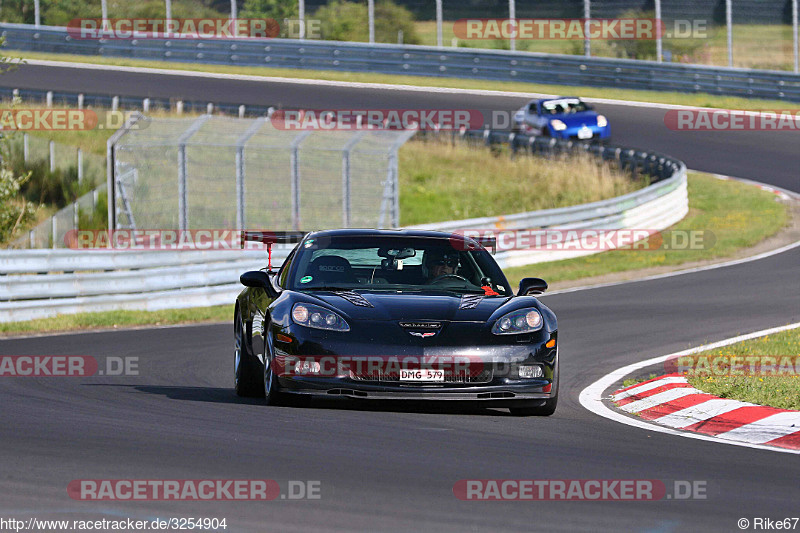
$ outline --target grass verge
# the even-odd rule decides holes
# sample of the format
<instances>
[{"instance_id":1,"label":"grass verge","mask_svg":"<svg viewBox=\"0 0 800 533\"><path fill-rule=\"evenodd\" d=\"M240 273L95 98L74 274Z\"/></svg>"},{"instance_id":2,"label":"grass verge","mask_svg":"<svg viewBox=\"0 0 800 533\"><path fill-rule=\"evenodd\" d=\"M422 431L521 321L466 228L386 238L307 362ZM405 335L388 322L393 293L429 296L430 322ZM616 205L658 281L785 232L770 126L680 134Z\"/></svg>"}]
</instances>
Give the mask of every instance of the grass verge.
<instances>
[{"instance_id":1,"label":"grass verge","mask_svg":"<svg viewBox=\"0 0 800 533\"><path fill-rule=\"evenodd\" d=\"M712 95L704 93L692 94L673 92L643 91L636 90L517 82L501 82L489 80L474 80L455 78L381 74L280 68L250 67L141 60L111 57L29 52L20 52L27 59L35 59L120 66L144 67L157 69L275 77L370 83L408 85L413 86L556 94L576 94L588 98L603 98L630 101L648 102L727 109L753 110L786 108L788 103L778 100L764 100ZM225 103L238 103L234 101Z\"/></svg>"},{"instance_id":2,"label":"grass verge","mask_svg":"<svg viewBox=\"0 0 800 533\"><path fill-rule=\"evenodd\" d=\"M689 383L695 388L722 398L726 398L779 408L800 410L800 377L797 371L800 364L800 328L799 328L740 343L697 355L706 355L739 356L745 359L754 356L770 356L775 358L776 372L765 372L760 375L727 376L699 374L687 376ZM744 362L746 368L750 363Z\"/></svg>"},{"instance_id":3,"label":"grass verge","mask_svg":"<svg viewBox=\"0 0 800 533\"><path fill-rule=\"evenodd\" d=\"M234 309L234 304L217 306L180 309L170 309L157 311L119 310L104 312L81 313L70 315L59 315L55 317L18 322L0 323L0 334L14 334L56 332L92 329L111 329L119 327L126 327L148 325L165 325L210 322L223 322L232 320Z\"/></svg>"},{"instance_id":4,"label":"grass verge","mask_svg":"<svg viewBox=\"0 0 800 533\"><path fill-rule=\"evenodd\" d=\"M740 249L752 246L777 232L787 224L790 215L787 205L777 201L774 194L740 182L719 180L707 174L690 172L688 184L690 212L684 219L669 229L676 230L703 230L714 235L713 246L696 249L619 250L606 252L579 258L537 264L506 269L506 274L513 287L524 277L539 277L551 282L565 281L645 268L678 265L691 262L717 259L730 256Z\"/></svg>"},{"instance_id":5,"label":"grass verge","mask_svg":"<svg viewBox=\"0 0 800 533\"><path fill-rule=\"evenodd\" d=\"M411 140L399 150L400 210L402 226L432 222L488 216L576 205L618 196L648 185L646 181L633 181L610 162L601 163L594 157L587 154L567 158L519 157L511 158L507 149L489 149L481 145L432 139L427 141Z\"/></svg>"}]
</instances>

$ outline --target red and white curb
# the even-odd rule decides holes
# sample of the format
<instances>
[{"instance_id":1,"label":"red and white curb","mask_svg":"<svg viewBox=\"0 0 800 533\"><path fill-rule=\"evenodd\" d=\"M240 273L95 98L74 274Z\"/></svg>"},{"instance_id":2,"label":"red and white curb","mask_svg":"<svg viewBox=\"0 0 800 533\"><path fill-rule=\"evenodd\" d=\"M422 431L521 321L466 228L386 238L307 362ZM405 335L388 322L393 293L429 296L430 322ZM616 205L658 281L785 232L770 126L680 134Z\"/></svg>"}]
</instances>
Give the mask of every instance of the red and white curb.
<instances>
[{"instance_id":1,"label":"red and white curb","mask_svg":"<svg viewBox=\"0 0 800 533\"><path fill-rule=\"evenodd\" d=\"M735 400L719 398L691 387L683 375L669 374L616 391L610 398L620 410L664 426L714 436L720 439L754 444L767 445L796 450L800 450L800 411L773 408Z\"/></svg>"},{"instance_id":2,"label":"red and white curb","mask_svg":"<svg viewBox=\"0 0 800 533\"><path fill-rule=\"evenodd\" d=\"M676 374L664 376L605 395L608 390L634 372L653 365L661 364L668 359L710 350L792 329L800 328L800 323L759 331L628 365L606 375L584 389L578 400L588 410L602 417L650 431L739 446L800 455L800 411L790 411L717 398L690 387L684 378ZM618 402L619 410L609 406L608 400ZM637 413L637 418L625 413Z\"/></svg>"}]
</instances>

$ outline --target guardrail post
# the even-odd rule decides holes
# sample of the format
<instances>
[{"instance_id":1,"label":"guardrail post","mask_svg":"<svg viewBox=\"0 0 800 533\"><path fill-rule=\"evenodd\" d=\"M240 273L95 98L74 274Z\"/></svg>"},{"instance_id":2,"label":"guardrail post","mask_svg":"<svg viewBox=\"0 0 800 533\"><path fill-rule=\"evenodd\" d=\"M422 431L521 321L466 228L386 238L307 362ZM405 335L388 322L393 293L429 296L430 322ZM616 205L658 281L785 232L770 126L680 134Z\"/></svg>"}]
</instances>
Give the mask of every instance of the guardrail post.
<instances>
[{"instance_id":1,"label":"guardrail post","mask_svg":"<svg viewBox=\"0 0 800 533\"><path fill-rule=\"evenodd\" d=\"M49 142L49 166L50 172L54 172L55 170L55 142L51 140Z\"/></svg>"},{"instance_id":2,"label":"guardrail post","mask_svg":"<svg viewBox=\"0 0 800 533\"><path fill-rule=\"evenodd\" d=\"M238 109L238 114L239 118L244 118L246 109L245 105L240 105Z\"/></svg>"},{"instance_id":3,"label":"guardrail post","mask_svg":"<svg viewBox=\"0 0 800 533\"><path fill-rule=\"evenodd\" d=\"M176 113L177 115L181 115L183 114L184 104L182 100L178 100L176 103Z\"/></svg>"},{"instance_id":4,"label":"guardrail post","mask_svg":"<svg viewBox=\"0 0 800 533\"><path fill-rule=\"evenodd\" d=\"M207 114L209 115L213 114L214 108L214 104L212 103L208 103L207 106Z\"/></svg>"},{"instance_id":5,"label":"guardrail post","mask_svg":"<svg viewBox=\"0 0 800 533\"><path fill-rule=\"evenodd\" d=\"M114 96L112 99L112 111L117 111L119 107L119 96Z\"/></svg>"},{"instance_id":6,"label":"guardrail post","mask_svg":"<svg viewBox=\"0 0 800 533\"><path fill-rule=\"evenodd\" d=\"M46 96L46 107L51 108L53 104L53 91L47 91Z\"/></svg>"},{"instance_id":7,"label":"guardrail post","mask_svg":"<svg viewBox=\"0 0 800 533\"><path fill-rule=\"evenodd\" d=\"M150 110L150 106L151 102L150 98L144 98L142 104L142 108L144 113L148 113Z\"/></svg>"},{"instance_id":8,"label":"guardrail post","mask_svg":"<svg viewBox=\"0 0 800 533\"><path fill-rule=\"evenodd\" d=\"M84 105L84 95L83 93L79 93L78 96L77 105L78 109L83 109Z\"/></svg>"},{"instance_id":9,"label":"guardrail post","mask_svg":"<svg viewBox=\"0 0 800 533\"><path fill-rule=\"evenodd\" d=\"M83 154L81 148L77 148L77 167L78 181L80 184L83 180Z\"/></svg>"}]
</instances>

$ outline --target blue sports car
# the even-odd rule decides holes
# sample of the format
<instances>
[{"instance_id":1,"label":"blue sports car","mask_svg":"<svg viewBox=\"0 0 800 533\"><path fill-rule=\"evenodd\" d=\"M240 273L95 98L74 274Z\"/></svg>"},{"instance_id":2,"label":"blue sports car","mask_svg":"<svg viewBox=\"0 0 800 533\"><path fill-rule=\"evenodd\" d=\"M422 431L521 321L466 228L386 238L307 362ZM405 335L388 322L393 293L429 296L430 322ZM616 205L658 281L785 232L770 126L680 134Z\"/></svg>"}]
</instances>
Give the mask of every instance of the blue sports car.
<instances>
[{"instance_id":1,"label":"blue sports car","mask_svg":"<svg viewBox=\"0 0 800 533\"><path fill-rule=\"evenodd\" d=\"M531 101L515 113L514 120L514 131L526 134L549 136L562 139L595 140L606 140L610 138L610 127L606 117L598 113L591 107L576 97L560 97L553 99L539 99Z\"/></svg>"}]
</instances>

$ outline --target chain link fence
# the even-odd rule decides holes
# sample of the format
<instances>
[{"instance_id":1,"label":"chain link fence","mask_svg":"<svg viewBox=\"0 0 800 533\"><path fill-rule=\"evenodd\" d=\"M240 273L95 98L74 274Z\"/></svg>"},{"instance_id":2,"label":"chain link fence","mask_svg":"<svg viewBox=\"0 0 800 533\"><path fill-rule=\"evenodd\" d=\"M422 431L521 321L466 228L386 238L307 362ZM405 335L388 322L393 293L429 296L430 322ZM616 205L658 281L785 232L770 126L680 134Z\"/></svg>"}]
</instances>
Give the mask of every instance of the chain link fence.
<instances>
[{"instance_id":1,"label":"chain link fence","mask_svg":"<svg viewBox=\"0 0 800 533\"><path fill-rule=\"evenodd\" d=\"M410 130L300 131L277 128L269 118L246 119L204 115L194 119L147 118L147 127L132 127L113 143L115 227L138 229L236 229L255 228L311 230L332 227L395 227L398 223L397 149L415 133Z\"/></svg>"},{"instance_id":2,"label":"chain link fence","mask_svg":"<svg viewBox=\"0 0 800 533\"><path fill-rule=\"evenodd\" d=\"M95 188L40 222L34 227L10 243L9 248L50 248L65 247L65 235L70 231L80 229L95 229L106 224L104 220L98 219L98 207L103 206L106 201L105 169L106 165L105 158L96 154L88 153L75 146L61 144L43 137L26 134L16 136L11 142L12 157L19 157L27 165L43 164L51 172L60 170L66 173L73 172L77 175L77 179L86 186Z\"/></svg>"}]
</instances>

